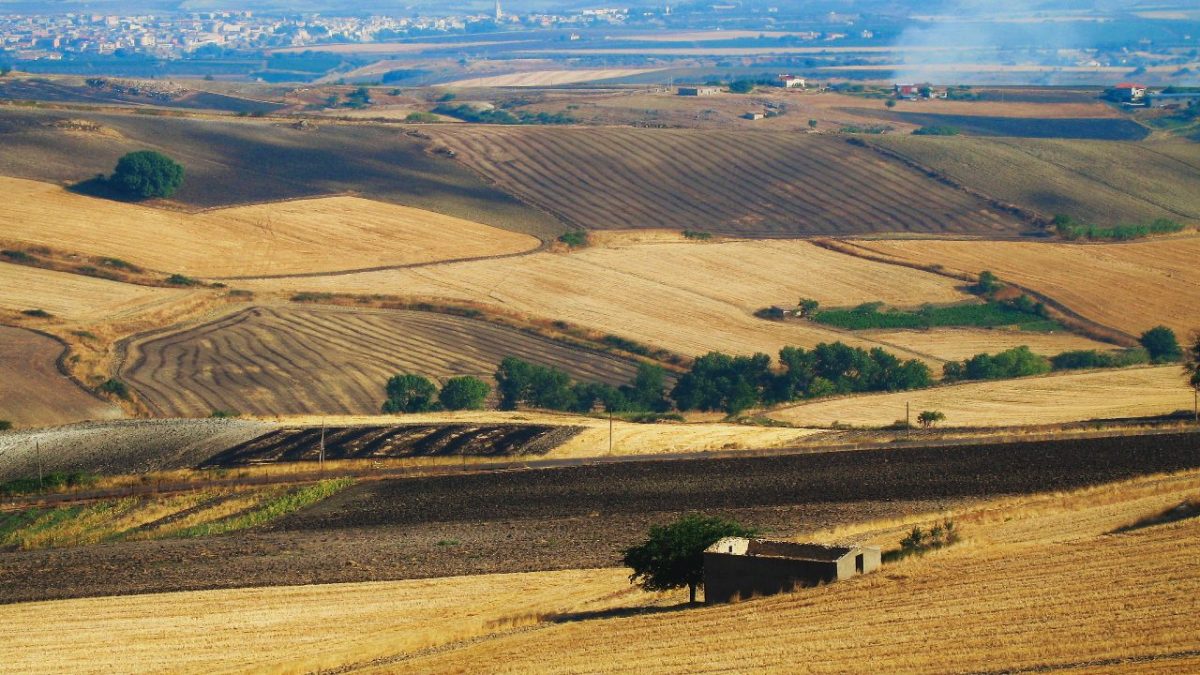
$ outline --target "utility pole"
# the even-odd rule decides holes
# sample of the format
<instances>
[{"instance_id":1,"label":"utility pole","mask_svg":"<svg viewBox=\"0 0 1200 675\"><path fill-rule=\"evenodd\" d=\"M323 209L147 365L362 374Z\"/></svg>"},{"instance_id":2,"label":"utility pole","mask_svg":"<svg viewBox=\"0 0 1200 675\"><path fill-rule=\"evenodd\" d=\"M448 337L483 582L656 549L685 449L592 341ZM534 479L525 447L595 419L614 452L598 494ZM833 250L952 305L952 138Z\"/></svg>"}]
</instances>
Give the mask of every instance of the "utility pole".
<instances>
[{"instance_id":1,"label":"utility pole","mask_svg":"<svg viewBox=\"0 0 1200 675\"><path fill-rule=\"evenodd\" d=\"M325 455L325 421L323 418L322 423L320 436L319 457L319 466L322 472L324 471Z\"/></svg>"},{"instance_id":2,"label":"utility pole","mask_svg":"<svg viewBox=\"0 0 1200 675\"><path fill-rule=\"evenodd\" d=\"M613 414L611 410L609 410L609 434L608 453L611 457L613 450Z\"/></svg>"},{"instance_id":3,"label":"utility pole","mask_svg":"<svg viewBox=\"0 0 1200 675\"><path fill-rule=\"evenodd\" d=\"M43 480L43 471L40 450L40 441L35 441L35 453L38 470L39 493L44 489Z\"/></svg>"},{"instance_id":4,"label":"utility pole","mask_svg":"<svg viewBox=\"0 0 1200 675\"><path fill-rule=\"evenodd\" d=\"M910 403L911 402L906 402L906 432L911 429Z\"/></svg>"}]
</instances>

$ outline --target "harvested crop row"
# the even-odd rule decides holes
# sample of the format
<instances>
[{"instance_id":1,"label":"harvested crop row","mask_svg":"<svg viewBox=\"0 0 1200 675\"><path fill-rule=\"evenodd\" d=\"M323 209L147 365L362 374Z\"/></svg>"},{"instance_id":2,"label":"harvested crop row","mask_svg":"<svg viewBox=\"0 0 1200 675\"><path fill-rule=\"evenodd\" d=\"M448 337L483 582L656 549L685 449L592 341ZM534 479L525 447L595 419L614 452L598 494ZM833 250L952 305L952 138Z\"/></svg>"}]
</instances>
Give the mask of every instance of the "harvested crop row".
<instances>
[{"instance_id":1,"label":"harvested crop row","mask_svg":"<svg viewBox=\"0 0 1200 675\"><path fill-rule=\"evenodd\" d=\"M507 355L561 368L578 379L616 384L628 382L637 370L632 362L605 355L573 349L545 339L476 320L424 312L353 309L331 307L281 308L258 307L241 311L211 323L134 344L122 374L158 414L166 416L206 416L217 410L263 415L315 413L346 414L378 412L388 377L407 372L441 379L458 375L471 375L490 380L499 362Z\"/></svg>"},{"instance_id":2,"label":"harvested crop row","mask_svg":"<svg viewBox=\"0 0 1200 675\"><path fill-rule=\"evenodd\" d=\"M578 128L481 128L465 127L436 131L438 138L457 151L467 164L504 189L569 220L592 229L674 227L753 236L785 236L885 232L1013 234L1021 226L1010 217L992 212L983 200L927 179L920 173L840 140L782 133Z\"/></svg>"}]
</instances>

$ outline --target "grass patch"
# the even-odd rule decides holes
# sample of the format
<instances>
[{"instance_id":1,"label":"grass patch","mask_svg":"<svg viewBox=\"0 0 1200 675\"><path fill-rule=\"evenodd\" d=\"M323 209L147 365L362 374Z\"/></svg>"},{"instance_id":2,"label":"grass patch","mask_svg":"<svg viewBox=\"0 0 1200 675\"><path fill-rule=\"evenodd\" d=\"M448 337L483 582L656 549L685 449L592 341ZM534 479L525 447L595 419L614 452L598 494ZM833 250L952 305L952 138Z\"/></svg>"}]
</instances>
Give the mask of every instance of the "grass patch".
<instances>
[{"instance_id":1,"label":"grass patch","mask_svg":"<svg viewBox=\"0 0 1200 675\"><path fill-rule=\"evenodd\" d=\"M36 477L24 477L11 480L0 484L0 496L13 496L37 493L43 491L53 491L65 488L86 487L96 482L96 476L81 472L53 472L45 475L40 479Z\"/></svg>"},{"instance_id":2,"label":"grass patch","mask_svg":"<svg viewBox=\"0 0 1200 675\"><path fill-rule=\"evenodd\" d=\"M940 307L927 306L915 311L892 309L883 310L881 303L868 303L852 309L836 309L820 311L813 316L813 320L822 324L850 330L889 329L924 329L938 327L973 327L986 328L1014 326L1027 331L1050 331L1063 330L1063 326L1045 316L1035 303L1025 307L1006 302L991 301L981 304L969 304Z\"/></svg>"},{"instance_id":3,"label":"grass patch","mask_svg":"<svg viewBox=\"0 0 1200 675\"><path fill-rule=\"evenodd\" d=\"M37 308L39 309L30 309L22 310L21 314L28 316L38 318L51 318L53 315L43 309Z\"/></svg>"},{"instance_id":4,"label":"grass patch","mask_svg":"<svg viewBox=\"0 0 1200 675\"><path fill-rule=\"evenodd\" d=\"M562 242L571 248L582 248L588 246L588 235L586 231L578 230L573 230L563 234L558 237L558 241Z\"/></svg>"},{"instance_id":5,"label":"grass patch","mask_svg":"<svg viewBox=\"0 0 1200 675\"><path fill-rule=\"evenodd\" d=\"M328 498L350 486L354 481L350 478L340 478L321 481L317 484L303 487L270 497L253 510L225 519L197 525L178 532L175 536L186 538L208 536L227 533L260 526Z\"/></svg>"},{"instance_id":6,"label":"grass patch","mask_svg":"<svg viewBox=\"0 0 1200 675\"><path fill-rule=\"evenodd\" d=\"M1093 241L1128 241L1158 235L1177 233L1185 229L1185 225L1169 219L1161 218L1154 220L1147 224L1122 224L1109 227L1103 227L1080 222L1067 215L1059 214L1054 217L1053 225L1058 235L1064 239L1072 241L1083 239Z\"/></svg>"}]
</instances>

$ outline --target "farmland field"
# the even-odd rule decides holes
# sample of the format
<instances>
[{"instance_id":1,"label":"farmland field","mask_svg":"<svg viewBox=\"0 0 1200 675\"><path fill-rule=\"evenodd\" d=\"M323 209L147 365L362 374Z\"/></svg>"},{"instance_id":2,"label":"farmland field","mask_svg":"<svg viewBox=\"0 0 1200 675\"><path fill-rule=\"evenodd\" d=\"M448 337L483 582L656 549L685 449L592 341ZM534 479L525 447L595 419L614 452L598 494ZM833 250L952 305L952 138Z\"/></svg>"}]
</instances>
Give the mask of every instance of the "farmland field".
<instances>
[{"instance_id":1,"label":"farmland field","mask_svg":"<svg viewBox=\"0 0 1200 675\"><path fill-rule=\"evenodd\" d=\"M4 326L0 326L0 401L0 419L12 422L15 427L48 426L86 420L120 417L123 413L117 406L92 396L57 370L56 362L65 347L51 338L30 331Z\"/></svg>"},{"instance_id":2,"label":"farmland field","mask_svg":"<svg viewBox=\"0 0 1200 675\"><path fill-rule=\"evenodd\" d=\"M159 416L207 416L217 410L267 416L308 413L349 414L378 412L384 399L384 385L391 376L408 372L438 379L459 375L471 375L490 380L499 362L508 355L562 368L578 379L619 384L630 382L637 368L632 362L605 355L578 350L541 338L481 321L425 312L315 307L297 308L257 307L237 312L213 322L134 343L121 374Z\"/></svg>"},{"instance_id":3,"label":"farmland field","mask_svg":"<svg viewBox=\"0 0 1200 675\"><path fill-rule=\"evenodd\" d=\"M1200 253L1200 237L1185 237L1116 244L1084 244L950 241L861 241L854 244L872 252L926 265L941 264L947 269L973 273L988 268L1001 278L1049 296L1089 319L1135 336L1158 324L1173 328L1182 340L1200 327L1200 317L1195 309L1200 305L1200 268L1195 263Z\"/></svg>"},{"instance_id":4,"label":"farmland field","mask_svg":"<svg viewBox=\"0 0 1200 675\"><path fill-rule=\"evenodd\" d=\"M168 309L192 298L202 291L181 290L130 285L108 280L5 263L0 263L0 308L21 311L29 309L41 309L62 320L84 322L108 321L136 316L144 313Z\"/></svg>"},{"instance_id":5,"label":"farmland field","mask_svg":"<svg viewBox=\"0 0 1200 675\"><path fill-rule=\"evenodd\" d=\"M0 552L0 602L190 589L391 579L616 566L622 548L637 540L648 527L697 510L757 524L768 537L787 537L818 529L943 510L983 497L1065 490L1097 483L1200 466L1195 433L1150 436L832 452L738 459L698 459L583 465L561 468L359 482L313 507L276 521L271 527L232 536L181 540L129 541L48 551Z\"/></svg>"},{"instance_id":6,"label":"farmland field","mask_svg":"<svg viewBox=\"0 0 1200 675\"><path fill-rule=\"evenodd\" d=\"M323 272L516 253L536 248L540 242L532 237L436 213L352 197L332 197L245 206L188 214L82 196L47 183L0 177L0 188L6 197L0 205L4 238L28 244L67 247L73 252L116 258L156 270L205 277Z\"/></svg>"},{"instance_id":7,"label":"farmland field","mask_svg":"<svg viewBox=\"0 0 1200 675\"><path fill-rule=\"evenodd\" d=\"M942 114L920 112L856 111L861 114L874 116L885 121L894 121L920 126L933 126L954 127L969 135L1059 139L1078 139L1112 141L1138 141L1148 136L1150 131L1128 118L1024 118Z\"/></svg>"},{"instance_id":8,"label":"farmland field","mask_svg":"<svg viewBox=\"0 0 1200 675\"><path fill-rule=\"evenodd\" d=\"M987 138L888 136L872 138L870 142L887 147L994 197L1038 211L1048 218L1061 212L1081 221L1109 226L1126 223L1145 223L1161 217L1185 223L1200 223L1200 193L1195 188L1196 175L1200 168L1200 144L1179 141L1130 144L1109 142ZM1114 157L1128 157L1131 161L1114 161Z\"/></svg>"},{"instance_id":9,"label":"farmland field","mask_svg":"<svg viewBox=\"0 0 1200 675\"><path fill-rule=\"evenodd\" d=\"M310 279L246 281L240 284L256 290L321 291L367 294L390 293L473 301L531 316L564 321L688 355L699 355L715 349L731 353L776 352L784 346L838 341L870 347L879 344L853 333L832 330L809 321L769 322L752 316L759 308L798 302L801 297L812 297L829 306L851 306L877 300L895 306L914 307L924 303L950 303L969 299L956 281L940 275L860 259L799 241L737 241L722 243L658 243L594 247L566 255L545 252L499 261L480 261ZM920 351L938 355L937 339Z\"/></svg>"},{"instance_id":10,"label":"farmland field","mask_svg":"<svg viewBox=\"0 0 1200 675\"><path fill-rule=\"evenodd\" d=\"M536 87L557 86L616 79L656 72L656 69L644 68L613 68L605 69L539 70L517 72L458 80L445 84L451 87Z\"/></svg>"},{"instance_id":11,"label":"farmland field","mask_svg":"<svg viewBox=\"0 0 1200 675\"><path fill-rule=\"evenodd\" d=\"M950 515L969 540L946 550L892 564L869 576L759 600L674 613L577 622L479 640L417 658L400 660L372 672L459 672L483 669L499 672L577 672L596 668L650 672L698 672L719 663L753 671L795 671L801 662L805 672L849 672L869 668L891 672L1191 672L1200 664L1200 626L1195 609L1200 586L1189 544L1200 535L1200 520L1194 518L1117 534L1110 533L1147 516L1162 513L1197 495L1196 473L1178 477L1145 479L1068 494L1028 498L959 509ZM841 535L867 532L869 542L892 547L913 523L929 526L933 515L842 530Z\"/></svg>"},{"instance_id":12,"label":"farmland field","mask_svg":"<svg viewBox=\"0 0 1200 675\"><path fill-rule=\"evenodd\" d=\"M591 229L656 228L686 228L746 236L775 237L876 232L961 233L1013 235L1023 226L1011 216L997 212L985 200L932 181L918 172L839 139L790 133L574 128L519 127L489 128L463 126L430 131L458 153L460 159L498 186L566 220ZM908 198L915 193L923 196L919 208Z\"/></svg>"},{"instance_id":13,"label":"farmland field","mask_svg":"<svg viewBox=\"0 0 1200 675\"><path fill-rule=\"evenodd\" d=\"M1024 379L962 383L913 392L862 396L809 403L772 411L770 417L801 425L826 426L836 422L858 426L883 426L905 417L906 405L910 405L913 416L926 409L944 412L947 426L1002 426L1048 424L1081 420L1134 417L1167 414L1192 408L1192 395L1183 378L1179 366L1169 366L1060 374Z\"/></svg>"},{"instance_id":14,"label":"farmland field","mask_svg":"<svg viewBox=\"0 0 1200 675\"><path fill-rule=\"evenodd\" d=\"M74 183L111 171L119 157L132 150L151 149L170 155L186 167L186 181L172 199L191 208L208 208L294 199L351 192L359 196L440 213L501 228L551 238L562 232L563 226L550 217L483 183L475 174L447 158L430 153L428 142L397 127L325 122L299 129L288 123L259 120L213 120L150 115L0 108L0 141L7 151L0 158L0 175L60 183ZM97 132L80 132L58 126L76 119L99 126Z\"/></svg>"}]
</instances>

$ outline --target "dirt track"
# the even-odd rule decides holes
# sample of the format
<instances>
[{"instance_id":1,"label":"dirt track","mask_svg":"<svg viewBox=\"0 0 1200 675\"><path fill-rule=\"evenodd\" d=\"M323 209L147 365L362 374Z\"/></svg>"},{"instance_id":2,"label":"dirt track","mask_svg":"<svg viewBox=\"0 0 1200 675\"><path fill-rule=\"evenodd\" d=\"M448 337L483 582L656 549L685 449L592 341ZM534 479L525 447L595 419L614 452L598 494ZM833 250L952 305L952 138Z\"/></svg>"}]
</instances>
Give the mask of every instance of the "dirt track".
<instances>
[{"instance_id":1,"label":"dirt track","mask_svg":"<svg viewBox=\"0 0 1200 675\"><path fill-rule=\"evenodd\" d=\"M1134 476L1200 466L1200 434L1176 434L1147 437L829 453L746 459L645 462L506 473L366 482L264 531L204 539L110 544L76 549L0 553L0 602L188 589L406 578L617 565L620 550L640 537L648 526L691 510L722 514L759 527L768 535L783 536L852 521L939 510L969 498L1064 489Z\"/></svg>"}]
</instances>

